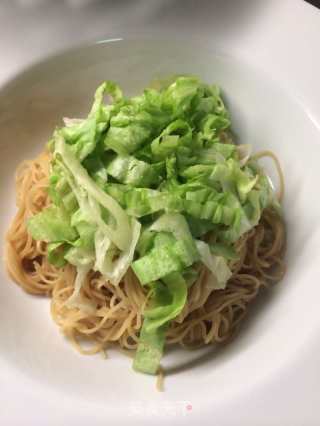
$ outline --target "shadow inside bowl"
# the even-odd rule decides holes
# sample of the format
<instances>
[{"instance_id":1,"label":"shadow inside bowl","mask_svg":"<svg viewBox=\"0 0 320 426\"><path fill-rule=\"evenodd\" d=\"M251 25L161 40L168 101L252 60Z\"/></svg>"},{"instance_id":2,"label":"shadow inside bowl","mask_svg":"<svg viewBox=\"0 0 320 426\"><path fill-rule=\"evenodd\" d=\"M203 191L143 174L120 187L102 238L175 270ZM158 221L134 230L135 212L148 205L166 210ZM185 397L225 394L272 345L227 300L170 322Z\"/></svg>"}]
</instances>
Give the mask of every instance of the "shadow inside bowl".
<instances>
[{"instance_id":1,"label":"shadow inside bowl","mask_svg":"<svg viewBox=\"0 0 320 426\"><path fill-rule=\"evenodd\" d=\"M217 368L223 363L230 359L235 352L239 352L246 349L248 345L254 344L253 340L249 338L251 329L256 321L258 316L270 307L270 305L277 296L275 288L269 289L262 289L259 293L254 301L250 304L246 315L233 334L230 339L223 343L213 343L203 347L192 349L185 349L189 352L189 356L187 360L173 365L166 366L164 370L166 376L176 375L187 371L210 363L212 368ZM179 345L173 345L166 348L166 354L170 355L180 350ZM174 359L179 360L178 355ZM283 285L278 282L277 286Z\"/></svg>"}]
</instances>

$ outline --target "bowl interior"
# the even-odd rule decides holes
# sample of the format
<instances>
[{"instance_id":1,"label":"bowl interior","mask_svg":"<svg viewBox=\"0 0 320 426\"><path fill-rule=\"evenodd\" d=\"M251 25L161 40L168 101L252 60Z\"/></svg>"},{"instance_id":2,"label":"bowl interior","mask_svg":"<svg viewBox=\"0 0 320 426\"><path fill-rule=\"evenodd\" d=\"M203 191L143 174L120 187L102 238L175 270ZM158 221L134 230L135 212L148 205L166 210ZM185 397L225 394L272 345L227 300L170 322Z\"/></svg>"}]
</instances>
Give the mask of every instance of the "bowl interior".
<instances>
[{"instance_id":1,"label":"bowl interior","mask_svg":"<svg viewBox=\"0 0 320 426\"><path fill-rule=\"evenodd\" d=\"M41 150L55 127L60 124L63 116L80 117L88 111L96 85L105 79L113 79L120 83L128 96L137 93L153 79L173 73L190 73L198 75L208 82L220 84L231 114L233 127L241 143L252 143L254 150L267 149L276 153L283 167L286 184L284 211L288 230L287 274L282 283L258 300L238 337L232 344L220 349L210 347L200 351L188 352L178 349L168 351L163 363L168 370L165 397L178 401L197 401L202 404L212 400L212 394L216 403L227 403L228 399L255 386L262 386L265 378L273 376L301 351L304 343L319 329L317 297L319 293L317 278L320 205L316 198L320 176L319 161L320 155L319 132L302 104L267 74L233 57L215 52L210 46L196 46L190 43L132 40L99 44L70 51L42 62L17 77L0 92L0 150L2 162L0 170L0 191L2 203L1 226L2 237L15 210L14 171L19 162L32 157ZM50 318L49 299L28 296L11 283L2 267L1 272L0 316L0 369L5 368L8 374L24 376L33 383L32 392L52 391L99 405L104 410L114 410L112 400L127 407L139 401L157 401L164 396L154 391L154 379L131 371L131 360L112 350L107 361L100 356L86 357L80 355L67 343ZM272 165L266 161L266 168L277 183Z\"/></svg>"}]
</instances>

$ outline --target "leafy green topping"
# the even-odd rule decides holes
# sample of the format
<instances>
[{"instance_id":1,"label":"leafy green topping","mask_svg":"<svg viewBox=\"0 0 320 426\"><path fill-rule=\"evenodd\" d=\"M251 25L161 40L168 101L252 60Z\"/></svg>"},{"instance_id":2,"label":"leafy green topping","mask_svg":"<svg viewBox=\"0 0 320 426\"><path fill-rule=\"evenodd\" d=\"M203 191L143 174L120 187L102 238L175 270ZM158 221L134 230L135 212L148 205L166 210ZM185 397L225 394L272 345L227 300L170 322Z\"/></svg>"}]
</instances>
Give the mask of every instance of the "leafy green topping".
<instances>
[{"instance_id":1,"label":"leafy green topping","mask_svg":"<svg viewBox=\"0 0 320 426\"><path fill-rule=\"evenodd\" d=\"M153 284L153 296L151 300L153 306L145 311L144 315L145 317L140 335L140 339L133 365L135 370L150 374L156 374L159 368L160 361L162 356L165 338L165 332L170 320L174 319L181 311L186 302L187 294L187 285L180 273L172 273L163 278L163 283L158 282Z\"/></svg>"},{"instance_id":2,"label":"leafy green topping","mask_svg":"<svg viewBox=\"0 0 320 426\"><path fill-rule=\"evenodd\" d=\"M27 225L28 232L32 235L34 239L49 242L53 242L72 241L76 239L77 235L76 231L71 225L70 216L55 206L51 206L36 215L32 217L28 220Z\"/></svg>"}]
</instances>

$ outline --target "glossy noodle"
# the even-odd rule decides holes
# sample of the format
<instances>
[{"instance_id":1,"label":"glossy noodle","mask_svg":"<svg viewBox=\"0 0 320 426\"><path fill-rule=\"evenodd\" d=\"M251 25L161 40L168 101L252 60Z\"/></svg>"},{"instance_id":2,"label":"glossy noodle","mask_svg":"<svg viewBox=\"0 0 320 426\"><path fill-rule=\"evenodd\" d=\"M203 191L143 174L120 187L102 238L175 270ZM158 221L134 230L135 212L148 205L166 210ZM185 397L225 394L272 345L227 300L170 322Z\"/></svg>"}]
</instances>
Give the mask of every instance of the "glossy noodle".
<instances>
[{"instance_id":1,"label":"glossy noodle","mask_svg":"<svg viewBox=\"0 0 320 426\"><path fill-rule=\"evenodd\" d=\"M53 319L75 347L83 354L92 354L103 351L115 343L125 350L132 350L137 348L143 317L142 313L147 302L147 292L140 284L131 269L127 271L119 286L114 286L103 278L100 273L90 271L81 290L82 307L72 308L65 303L73 292L76 273L75 267L69 264L61 268L57 268L48 262L46 242L34 241L26 230L26 220L50 204L47 192L50 159L52 155L45 151L32 161L25 161L18 168L16 178L17 212L7 234L6 247L6 265L12 279L27 292L36 295L46 295L51 298L51 314ZM241 237L235 245L240 259L228 262L232 273L225 289L212 291L207 285L208 272L204 266L198 267L198 278L189 290L187 302L182 311L171 323L166 333L166 343L187 346L195 346L228 340L234 333L245 316L251 303L262 288L279 281L284 273L283 257L285 246L285 228L281 218L276 211L269 208L264 210L259 224ZM283 193L283 179L281 174L281 182L280 199Z\"/></svg>"}]
</instances>

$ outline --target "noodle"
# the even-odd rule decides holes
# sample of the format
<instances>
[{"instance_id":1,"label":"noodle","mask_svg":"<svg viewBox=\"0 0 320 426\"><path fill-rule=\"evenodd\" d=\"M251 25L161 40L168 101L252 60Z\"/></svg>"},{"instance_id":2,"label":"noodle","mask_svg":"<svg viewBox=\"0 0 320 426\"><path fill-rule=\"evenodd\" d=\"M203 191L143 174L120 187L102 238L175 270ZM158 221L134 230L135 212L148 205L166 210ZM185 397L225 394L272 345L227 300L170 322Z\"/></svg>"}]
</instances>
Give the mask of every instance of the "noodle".
<instances>
[{"instance_id":1,"label":"noodle","mask_svg":"<svg viewBox=\"0 0 320 426\"><path fill-rule=\"evenodd\" d=\"M274 161L279 178L279 189L278 198L280 202L282 201L284 194L284 178L281 166L279 161L277 157L273 152L268 150L264 150L259 152L250 158L257 160L260 159L264 157L268 157L272 159Z\"/></svg>"},{"instance_id":2,"label":"noodle","mask_svg":"<svg viewBox=\"0 0 320 426\"><path fill-rule=\"evenodd\" d=\"M164 372L161 366L160 365L159 371L157 376L156 387L158 391L162 392L164 389Z\"/></svg>"},{"instance_id":3,"label":"noodle","mask_svg":"<svg viewBox=\"0 0 320 426\"><path fill-rule=\"evenodd\" d=\"M49 152L44 152L34 160L23 162L18 168L16 178L17 205L18 210L7 234L6 253L6 264L10 275L26 292L37 295L47 295L51 297L51 315L64 334L68 337L75 348L84 354L92 354L103 351L116 343L124 350L133 350L137 348L139 333L142 324L144 307L147 301L146 291L139 283L133 272L129 270L118 287L113 286L98 273L93 271L89 272L85 284L80 292L82 303L92 309L81 309L68 306L66 302L72 293L76 274L75 268L70 264L58 269L47 261L46 244L32 239L26 228L26 220L49 204L49 200L47 192L50 156ZM166 340L168 344L180 344L184 346L194 346L216 342L224 342L231 337L244 317L252 300L256 297L260 289L280 280L284 273L283 257L285 245L285 231L283 222L275 211L267 209L263 214L259 224L240 239L236 244L239 260L228 263L233 273L225 289L212 291L207 285L208 271L203 267L199 268L199 277L189 290L188 299L183 311L171 324L167 332ZM283 194L283 177L279 168L280 182L280 200ZM264 152L258 155L270 155L279 167L278 161L272 153ZM163 379L161 374L158 381L161 388Z\"/></svg>"}]
</instances>

